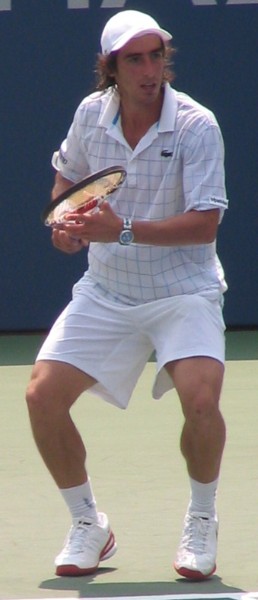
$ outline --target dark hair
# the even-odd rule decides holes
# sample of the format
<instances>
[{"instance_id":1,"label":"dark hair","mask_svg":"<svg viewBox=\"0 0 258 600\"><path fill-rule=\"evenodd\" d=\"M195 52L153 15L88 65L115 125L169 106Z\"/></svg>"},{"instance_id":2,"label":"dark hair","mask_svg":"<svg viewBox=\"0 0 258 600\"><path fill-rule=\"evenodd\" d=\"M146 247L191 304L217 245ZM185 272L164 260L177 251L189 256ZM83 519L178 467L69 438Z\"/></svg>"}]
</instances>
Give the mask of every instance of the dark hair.
<instances>
[{"instance_id":1,"label":"dark hair","mask_svg":"<svg viewBox=\"0 0 258 600\"><path fill-rule=\"evenodd\" d=\"M110 87L115 86L115 78L113 74L116 70L117 66L117 59L118 51L115 51L106 56L102 54L98 54L95 68L96 78L96 89L99 91L103 91ZM163 43L162 41L164 56L165 60L165 64L163 76L163 83L167 82L172 83L175 78L175 73L173 69L174 64L173 60L176 50L169 45Z\"/></svg>"}]
</instances>

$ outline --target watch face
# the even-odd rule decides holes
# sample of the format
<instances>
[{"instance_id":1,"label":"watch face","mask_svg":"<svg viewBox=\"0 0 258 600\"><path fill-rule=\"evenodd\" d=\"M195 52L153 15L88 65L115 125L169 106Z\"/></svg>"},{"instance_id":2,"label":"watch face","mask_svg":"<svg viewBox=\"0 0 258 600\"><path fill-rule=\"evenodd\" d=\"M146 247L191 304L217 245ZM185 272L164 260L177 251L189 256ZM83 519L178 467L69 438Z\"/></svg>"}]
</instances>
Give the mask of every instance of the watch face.
<instances>
[{"instance_id":1,"label":"watch face","mask_svg":"<svg viewBox=\"0 0 258 600\"><path fill-rule=\"evenodd\" d=\"M134 239L133 232L130 230L123 230L120 235L120 242L121 244L126 245L130 244L133 240Z\"/></svg>"}]
</instances>

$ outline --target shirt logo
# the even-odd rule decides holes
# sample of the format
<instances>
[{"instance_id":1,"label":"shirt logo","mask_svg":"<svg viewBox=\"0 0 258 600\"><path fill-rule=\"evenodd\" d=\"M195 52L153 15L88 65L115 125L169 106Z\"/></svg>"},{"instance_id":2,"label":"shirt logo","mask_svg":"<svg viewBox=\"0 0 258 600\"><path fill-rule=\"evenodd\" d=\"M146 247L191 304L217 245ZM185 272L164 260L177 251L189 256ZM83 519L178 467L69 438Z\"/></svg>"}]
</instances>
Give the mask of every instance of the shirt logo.
<instances>
[{"instance_id":1,"label":"shirt logo","mask_svg":"<svg viewBox=\"0 0 258 600\"><path fill-rule=\"evenodd\" d=\"M165 148L161 151L161 156L164 157L172 157L173 155L173 151L169 150L171 149Z\"/></svg>"},{"instance_id":2,"label":"shirt logo","mask_svg":"<svg viewBox=\"0 0 258 600\"><path fill-rule=\"evenodd\" d=\"M67 160L63 154L62 153L60 149L59 151L59 158L60 160L63 164L67 164L68 161Z\"/></svg>"}]
</instances>

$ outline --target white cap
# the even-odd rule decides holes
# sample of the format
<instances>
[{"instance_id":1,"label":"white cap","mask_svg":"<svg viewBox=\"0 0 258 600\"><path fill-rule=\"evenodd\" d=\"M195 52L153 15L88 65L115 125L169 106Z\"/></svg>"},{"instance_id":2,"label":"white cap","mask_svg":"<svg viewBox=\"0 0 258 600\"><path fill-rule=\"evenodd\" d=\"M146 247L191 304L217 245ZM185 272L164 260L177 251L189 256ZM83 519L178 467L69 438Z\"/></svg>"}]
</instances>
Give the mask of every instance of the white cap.
<instances>
[{"instance_id":1,"label":"white cap","mask_svg":"<svg viewBox=\"0 0 258 600\"><path fill-rule=\"evenodd\" d=\"M104 28L101 38L101 43L102 53L106 55L110 54L111 52L119 50L133 38L139 37L143 35L152 33L157 35L165 42L166 42L172 39L172 35L165 30L160 28L159 24L149 15L135 10L126 10L118 13L109 19Z\"/></svg>"}]
</instances>

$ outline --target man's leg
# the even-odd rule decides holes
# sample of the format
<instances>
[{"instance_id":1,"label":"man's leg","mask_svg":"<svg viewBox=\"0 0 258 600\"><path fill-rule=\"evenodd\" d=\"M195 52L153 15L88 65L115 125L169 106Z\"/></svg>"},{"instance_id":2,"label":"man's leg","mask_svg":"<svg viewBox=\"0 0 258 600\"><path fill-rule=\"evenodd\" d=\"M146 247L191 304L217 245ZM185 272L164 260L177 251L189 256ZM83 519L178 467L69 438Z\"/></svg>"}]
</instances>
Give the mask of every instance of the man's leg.
<instances>
[{"instance_id":1,"label":"man's leg","mask_svg":"<svg viewBox=\"0 0 258 600\"><path fill-rule=\"evenodd\" d=\"M82 392L94 384L94 380L78 369L66 363L51 361L38 361L33 369L31 381L28 387L26 396L31 424L34 438L40 453L46 465L57 484L59 488L68 488L82 484L87 480L87 476L85 467L86 453L82 440L70 416L70 408Z\"/></svg>"},{"instance_id":2,"label":"man's leg","mask_svg":"<svg viewBox=\"0 0 258 600\"><path fill-rule=\"evenodd\" d=\"M185 521L185 525L181 544L175 564L176 569L180 574L191 578L200 579L210 576L216 569L216 549L217 523L215 505L216 492L221 460L225 442L225 424L219 409L219 400L223 380L224 368L220 362L207 357L195 357L169 363L166 367L173 380L180 399L185 420L181 437L181 450L186 462L191 484L192 494Z\"/></svg>"},{"instance_id":3,"label":"man's leg","mask_svg":"<svg viewBox=\"0 0 258 600\"><path fill-rule=\"evenodd\" d=\"M225 442L225 424L219 408L219 400L223 380L224 366L218 361L205 357L196 357L177 361L166 366L173 380L180 399L185 420L181 440L181 449L186 461L189 474L191 478L204 483L208 483L216 479L219 474L220 464Z\"/></svg>"},{"instance_id":4,"label":"man's leg","mask_svg":"<svg viewBox=\"0 0 258 600\"><path fill-rule=\"evenodd\" d=\"M38 361L34 367L31 380L26 395L33 435L42 458L60 490L71 512L73 519L73 525L64 548L56 559L56 574L61 575L82 575L94 572L98 566L100 560L108 558L114 554L116 547L114 536L110 529L106 515L97 512L96 505L86 470L86 452L82 439L73 422L70 415L70 409L80 394L94 384L95 380L78 369L66 363L51 361Z\"/></svg>"}]
</instances>

